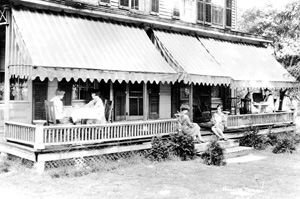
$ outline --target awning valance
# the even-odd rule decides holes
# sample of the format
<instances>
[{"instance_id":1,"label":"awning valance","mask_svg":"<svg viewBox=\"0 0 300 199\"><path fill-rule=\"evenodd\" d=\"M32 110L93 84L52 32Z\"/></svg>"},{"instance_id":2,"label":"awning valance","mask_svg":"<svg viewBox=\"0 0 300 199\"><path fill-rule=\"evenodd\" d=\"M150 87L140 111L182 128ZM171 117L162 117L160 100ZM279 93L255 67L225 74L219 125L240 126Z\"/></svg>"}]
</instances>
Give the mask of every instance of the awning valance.
<instances>
[{"instance_id":1,"label":"awning valance","mask_svg":"<svg viewBox=\"0 0 300 199\"><path fill-rule=\"evenodd\" d=\"M289 74L289 73L270 53L267 48L241 43L236 43L208 38L198 38L205 47L210 54L216 59L218 63L226 68L230 74L233 80L230 87L242 87L265 88L289 88L297 86L295 78Z\"/></svg>"},{"instance_id":2,"label":"awning valance","mask_svg":"<svg viewBox=\"0 0 300 199\"><path fill-rule=\"evenodd\" d=\"M10 74L13 75L31 78L39 77L43 79L47 77L50 79L58 78L75 79L97 79L125 81L139 82L143 81L158 82L173 82L177 80L177 73L164 59L157 50L143 29L133 26L105 21L98 19L94 19L76 15L58 13L42 11L20 10L12 9L12 47L10 63Z\"/></svg>"},{"instance_id":3,"label":"awning valance","mask_svg":"<svg viewBox=\"0 0 300 199\"><path fill-rule=\"evenodd\" d=\"M215 85L222 84L229 85L231 81L230 74L228 74L226 68L216 61L212 55L208 53L204 46L198 40L196 37L188 35L178 33L155 30L154 33L159 43L162 47L161 51L167 51L172 60L177 63L178 67L182 69L186 73L186 77L184 79L185 83L211 84Z\"/></svg>"}]
</instances>

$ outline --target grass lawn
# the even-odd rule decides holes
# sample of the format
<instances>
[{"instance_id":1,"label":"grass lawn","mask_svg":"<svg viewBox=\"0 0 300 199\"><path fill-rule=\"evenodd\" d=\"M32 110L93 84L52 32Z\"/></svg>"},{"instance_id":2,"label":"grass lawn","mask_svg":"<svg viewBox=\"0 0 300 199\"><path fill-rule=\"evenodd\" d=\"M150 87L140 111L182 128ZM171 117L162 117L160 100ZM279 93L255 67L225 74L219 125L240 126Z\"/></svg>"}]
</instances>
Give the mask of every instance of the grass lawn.
<instances>
[{"instance_id":1,"label":"grass lawn","mask_svg":"<svg viewBox=\"0 0 300 199\"><path fill-rule=\"evenodd\" d=\"M110 171L94 173L79 177L51 178L48 173L40 174L36 174L32 170L21 167L14 168L10 172L0 174L0 194L1 198L26 198L35 199L52 198L56 199L65 198L85 198L89 199L96 198L127 198L131 199L140 198L147 198L151 199L158 198L230 198L300 198L300 152L289 154L274 154L269 150L263 151L255 151L252 157L262 157L263 159L248 162L236 163L229 163L225 166L218 167L203 165L201 158L191 161L184 162L176 160L167 162L155 163L147 161L140 161L134 165L120 167Z\"/></svg>"}]
</instances>

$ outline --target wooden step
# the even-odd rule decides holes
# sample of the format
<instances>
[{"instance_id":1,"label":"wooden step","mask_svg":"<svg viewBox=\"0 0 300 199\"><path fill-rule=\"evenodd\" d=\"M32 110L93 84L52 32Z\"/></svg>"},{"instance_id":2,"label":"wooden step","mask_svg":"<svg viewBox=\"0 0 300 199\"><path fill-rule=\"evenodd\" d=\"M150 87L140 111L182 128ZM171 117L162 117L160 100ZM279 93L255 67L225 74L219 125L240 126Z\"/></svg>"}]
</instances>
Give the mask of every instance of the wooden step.
<instances>
[{"instance_id":1,"label":"wooden step","mask_svg":"<svg viewBox=\"0 0 300 199\"><path fill-rule=\"evenodd\" d=\"M252 147L236 146L237 147L233 147L227 148L225 149L226 153L226 158L231 158L243 156L251 154L254 150Z\"/></svg>"},{"instance_id":2,"label":"wooden step","mask_svg":"<svg viewBox=\"0 0 300 199\"><path fill-rule=\"evenodd\" d=\"M235 147L239 146L239 141L234 139L229 139L226 141L218 141L219 144L226 149L227 148ZM206 150L208 143L209 145L209 140L207 140L204 138L205 141L207 141L207 142L199 144L195 144L195 149L196 149L198 153L204 152Z\"/></svg>"}]
</instances>

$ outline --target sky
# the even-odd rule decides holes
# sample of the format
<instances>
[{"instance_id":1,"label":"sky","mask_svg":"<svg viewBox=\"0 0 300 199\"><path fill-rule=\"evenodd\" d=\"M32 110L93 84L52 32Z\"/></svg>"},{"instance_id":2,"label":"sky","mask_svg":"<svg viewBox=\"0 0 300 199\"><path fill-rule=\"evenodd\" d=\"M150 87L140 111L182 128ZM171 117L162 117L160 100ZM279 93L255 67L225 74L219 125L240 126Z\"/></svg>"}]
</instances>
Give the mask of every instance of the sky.
<instances>
[{"instance_id":1,"label":"sky","mask_svg":"<svg viewBox=\"0 0 300 199\"><path fill-rule=\"evenodd\" d=\"M283 9L285 5L291 2L296 1L294 0L237 0L237 7L240 8L246 9L254 7L263 7L269 4L272 4L275 8L279 9Z\"/></svg>"}]
</instances>

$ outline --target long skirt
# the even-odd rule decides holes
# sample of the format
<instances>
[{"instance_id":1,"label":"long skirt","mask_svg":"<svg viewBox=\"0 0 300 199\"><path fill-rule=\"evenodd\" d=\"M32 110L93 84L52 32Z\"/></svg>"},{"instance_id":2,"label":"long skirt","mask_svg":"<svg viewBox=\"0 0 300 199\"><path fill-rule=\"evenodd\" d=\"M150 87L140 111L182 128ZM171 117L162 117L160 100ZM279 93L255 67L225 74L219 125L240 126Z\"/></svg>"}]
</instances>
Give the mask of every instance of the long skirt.
<instances>
[{"instance_id":1,"label":"long skirt","mask_svg":"<svg viewBox=\"0 0 300 199\"><path fill-rule=\"evenodd\" d=\"M185 131L183 132L193 137L195 137L195 136L200 134L200 126L198 125L199 124L193 123L193 127L184 126L186 127L183 129Z\"/></svg>"}]
</instances>

